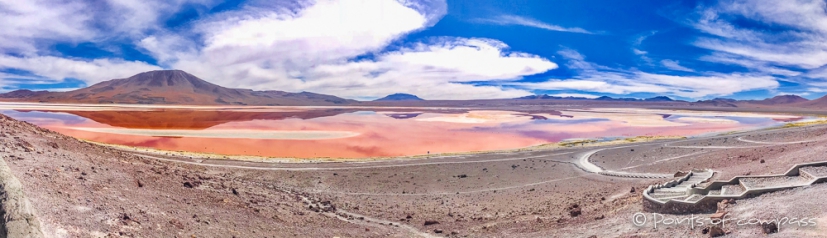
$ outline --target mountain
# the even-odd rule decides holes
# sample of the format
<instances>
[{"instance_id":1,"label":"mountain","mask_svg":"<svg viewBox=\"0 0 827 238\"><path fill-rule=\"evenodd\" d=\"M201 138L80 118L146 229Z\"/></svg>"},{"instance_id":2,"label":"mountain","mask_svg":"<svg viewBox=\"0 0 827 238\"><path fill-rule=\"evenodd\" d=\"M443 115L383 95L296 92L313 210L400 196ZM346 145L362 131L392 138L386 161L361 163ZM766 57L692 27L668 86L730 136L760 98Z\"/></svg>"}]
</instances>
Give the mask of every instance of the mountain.
<instances>
[{"instance_id":1,"label":"mountain","mask_svg":"<svg viewBox=\"0 0 827 238\"><path fill-rule=\"evenodd\" d=\"M533 95L516 98L514 99L523 100L545 99L554 100L584 100L607 101L640 101L659 102L657 101L666 102L676 101L666 96L659 96L651 98L644 99L628 98L614 98L607 96L603 96L596 98L574 97L568 96L570 97L564 97L552 96L545 94L540 95Z\"/></svg>"},{"instance_id":2,"label":"mountain","mask_svg":"<svg viewBox=\"0 0 827 238\"><path fill-rule=\"evenodd\" d=\"M761 100L739 100L724 98L717 98L710 100L702 100L692 103L693 106L722 107L753 107L757 106L761 107L766 106L791 106L800 107L806 105L811 101L796 95L780 95L774 97ZM822 105L827 105L826 103Z\"/></svg>"},{"instance_id":3,"label":"mountain","mask_svg":"<svg viewBox=\"0 0 827 238\"><path fill-rule=\"evenodd\" d=\"M827 95L823 96L823 97L808 101L796 103L795 106L814 109L827 109Z\"/></svg>"},{"instance_id":4,"label":"mountain","mask_svg":"<svg viewBox=\"0 0 827 238\"><path fill-rule=\"evenodd\" d=\"M733 99L721 98L714 98L716 99L708 100L700 100L691 104L691 105L696 106L718 107L738 107L738 105L739 101Z\"/></svg>"},{"instance_id":5,"label":"mountain","mask_svg":"<svg viewBox=\"0 0 827 238\"><path fill-rule=\"evenodd\" d=\"M644 101L660 101L667 102L676 101L668 97L664 96L656 96L656 97L644 99Z\"/></svg>"},{"instance_id":6,"label":"mountain","mask_svg":"<svg viewBox=\"0 0 827 238\"><path fill-rule=\"evenodd\" d=\"M809 100L805 98L795 95L781 95L762 100L747 101L750 103L760 104L767 105L782 105L799 103L808 102Z\"/></svg>"},{"instance_id":7,"label":"mountain","mask_svg":"<svg viewBox=\"0 0 827 238\"><path fill-rule=\"evenodd\" d=\"M375 101L425 101L415 95L409 94L399 93L395 93L397 94L392 94L382 98L374 100Z\"/></svg>"},{"instance_id":8,"label":"mountain","mask_svg":"<svg viewBox=\"0 0 827 238\"><path fill-rule=\"evenodd\" d=\"M569 100L587 100L590 98L580 97L571 97L573 96L566 97L552 96L545 94L541 94L543 95L532 95L516 98L514 99L523 100L530 100L543 99L547 99L564 100L562 99Z\"/></svg>"},{"instance_id":9,"label":"mountain","mask_svg":"<svg viewBox=\"0 0 827 238\"><path fill-rule=\"evenodd\" d=\"M65 92L58 92L19 90L7 93L0 94L0 98L16 101L43 102L78 103L154 104L211 105L291 105L295 106L308 105L336 105L354 103L358 102L333 96L306 92L294 93L279 91L256 91L248 89L236 89L223 87L206 81L180 70L160 70L141 73L128 78L105 81L86 88Z\"/></svg>"},{"instance_id":10,"label":"mountain","mask_svg":"<svg viewBox=\"0 0 827 238\"><path fill-rule=\"evenodd\" d=\"M35 97L50 93L48 92L50 91L33 91L25 89L20 89L22 90L17 90L2 94L0 94L0 98L22 98Z\"/></svg>"},{"instance_id":11,"label":"mountain","mask_svg":"<svg viewBox=\"0 0 827 238\"><path fill-rule=\"evenodd\" d=\"M602 96L595 99L593 100L604 101L640 101L639 99L633 98L614 98L606 96Z\"/></svg>"}]
</instances>

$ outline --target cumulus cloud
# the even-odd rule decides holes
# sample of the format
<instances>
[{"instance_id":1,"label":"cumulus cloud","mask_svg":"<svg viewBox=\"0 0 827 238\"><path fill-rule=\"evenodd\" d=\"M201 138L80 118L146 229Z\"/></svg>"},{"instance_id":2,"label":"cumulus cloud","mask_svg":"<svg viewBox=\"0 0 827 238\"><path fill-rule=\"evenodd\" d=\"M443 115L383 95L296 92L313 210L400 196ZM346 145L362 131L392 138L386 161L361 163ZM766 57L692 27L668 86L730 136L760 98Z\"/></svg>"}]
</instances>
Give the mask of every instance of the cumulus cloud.
<instances>
[{"instance_id":1,"label":"cumulus cloud","mask_svg":"<svg viewBox=\"0 0 827 238\"><path fill-rule=\"evenodd\" d=\"M253 10L245 10L222 15L220 19L206 22L198 27L198 31L205 35L205 44L203 52L208 58L220 64L235 64L252 62L264 59L281 63L290 63L290 67L306 67L321 63L353 57L366 53L378 51L385 47L392 41L405 34L425 27L429 20L415 10L393 1L386 1L382 4L377 1L320 1L296 13L285 11L263 13Z\"/></svg>"},{"instance_id":2,"label":"cumulus cloud","mask_svg":"<svg viewBox=\"0 0 827 238\"><path fill-rule=\"evenodd\" d=\"M381 54L373 60L356 61L343 64L322 65L311 70L307 78L313 78L300 86L319 91L333 91L336 95L365 96L377 97L399 91L418 95L431 99L511 98L532 94L524 90L505 89L492 86L474 86L462 82L514 79L544 72L556 68L556 64L538 56L522 53L508 53L506 45L501 42L487 39L441 38L429 43L418 43L406 48ZM337 85L336 82L349 82L345 85Z\"/></svg>"},{"instance_id":3,"label":"cumulus cloud","mask_svg":"<svg viewBox=\"0 0 827 238\"><path fill-rule=\"evenodd\" d=\"M0 53L13 53L0 55L0 68L28 71L38 77L58 83L67 78L76 78L91 84L110 79L127 77L135 73L162 68L148 63L111 58L89 59L66 58L43 50L53 42L131 42L153 57L164 68L182 69L224 86L250 88L262 90L310 91L354 98L370 99L398 92L414 93L427 98L444 99L495 98L524 96L532 93L525 90L475 85L468 82L515 79L557 68L556 64L536 55L510 51L504 42L487 39L455 38L436 38L406 45L391 46L402 37L433 25L447 13L447 4L442 0L388 0L248 1L235 10L204 16L181 27L167 30L162 24L186 5L214 6L218 1L210 0L140 1L136 0L110 0L89 2L48 0L20 1L0 0L0 13L5 17L14 17L15 21L1 21L0 26L7 31L0 31ZM10 83L12 78L4 73L5 82Z\"/></svg>"},{"instance_id":4,"label":"cumulus cloud","mask_svg":"<svg viewBox=\"0 0 827 238\"><path fill-rule=\"evenodd\" d=\"M500 15L493 18L481 19L477 19L474 21L485 23L500 25L517 25L553 31L567 32L589 34L594 34L594 33L584 29L575 27L564 27L547 23L533 19L525 17L513 15Z\"/></svg>"},{"instance_id":5,"label":"cumulus cloud","mask_svg":"<svg viewBox=\"0 0 827 238\"><path fill-rule=\"evenodd\" d=\"M402 42L405 36L432 26L445 15L447 7L443 0L357 0L275 1L253 0L234 10L203 16L183 26L168 30L162 24L185 6L198 5L208 8L218 3L213 0L175 0L171 1L107 0L89 2L52 0L14 1L0 0L0 15L16 19L0 23L0 68L24 70L48 79L78 78L90 84L114 78L123 78L139 72L163 68L182 69L223 86L265 90L308 91L361 99L371 99L398 92L415 94L430 99L510 98L532 94L530 90L574 90L616 94L646 92L696 98L730 95L741 91L778 88L778 83L773 76L796 77L826 77L822 70L827 62L827 28L824 3L820 1L801 1L808 9L801 9L788 2L759 3L751 1L725 1L708 8L701 8L691 25L707 35L693 41L693 45L714 51L700 59L708 62L738 65L750 69L743 73L723 73L697 72L675 60L665 59L656 62L641 46L643 41L656 32L637 36L632 51L652 66L659 64L668 69L684 72L682 76L659 74L591 63L575 50L564 50L557 53L567 59L566 66L576 73L574 77L535 83L517 83L518 79L556 69L558 65L540 56L510 50L505 43L493 39L444 37ZM113 58L88 59L66 58L48 50L53 42L108 42L114 39L135 45L158 61L159 66ZM516 15L502 15L477 21L489 24L527 26L546 30L590 34L595 33L581 28L560 26ZM787 27L791 30L772 31L740 28L731 20L738 17ZM103 9L91 13L86 9Z\"/></svg>"},{"instance_id":6,"label":"cumulus cloud","mask_svg":"<svg viewBox=\"0 0 827 238\"><path fill-rule=\"evenodd\" d=\"M431 99L501 98L529 95L528 91L501 88L496 86L477 86L466 83L472 81L505 80L544 72L557 67L554 63L535 55L508 51L508 46L500 41L485 39L453 38L437 38L404 46L387 49L391 44L403 36L426 27L442 15L422 11L433 8L444 13L444 3L433 1L420 2L396 1L363 1L321 1L295 9L264 11L257 5L206 19L193 28L203 36L202 42L189 42L185 39L168 34L152 35L141 40L140 45L173 68L182 69L224 86L250 88L263 90L308 91L331 94L350 98L371 99L398 92L412 93ZM371 56L366 59L354 60L357 56Z\"/></svg>"}]
</instances>

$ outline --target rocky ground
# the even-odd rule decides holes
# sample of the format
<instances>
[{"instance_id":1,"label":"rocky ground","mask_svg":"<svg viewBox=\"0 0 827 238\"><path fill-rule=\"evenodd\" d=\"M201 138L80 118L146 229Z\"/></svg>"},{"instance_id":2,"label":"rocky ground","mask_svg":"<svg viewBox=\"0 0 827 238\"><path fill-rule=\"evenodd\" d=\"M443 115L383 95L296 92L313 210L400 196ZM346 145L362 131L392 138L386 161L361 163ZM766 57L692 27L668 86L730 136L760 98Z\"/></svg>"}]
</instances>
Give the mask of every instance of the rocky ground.
<instances>
[{"instance_id":1,"label":"rocky ground","mask_svg":"<svg viewBox=\"0 0 827 238\"><path fill-rule=\"evenodd\" d=\"M416 160L361 163L292 164L268 164L184 158L128 152L86 143L3 116L0 120L0 154L23 185L48 237L434 237L709 237L702 227L637 227L632 222L633 215L642 211L641 192L648 185L664 182L669 179L639 179L614 177L585 172L576 166L577 155L590 147L457 156ZM728 179L735 175L780 173L797 163L825 160L827 126L812 126L683 140L608 146L591 157L592 162L606 169L646 173L673 173L696 168L710 168L720 172L715 177ZM774 236L795 237L826 234L827 216L821 196L827 185L773 193L728 204L732 216L805 216L815 218L819 226L782 229ZM759 226L726 227L730 237L750 237L764 232ZM712 214L695 214L706 218Z\"/></svg>"}]
</instances>

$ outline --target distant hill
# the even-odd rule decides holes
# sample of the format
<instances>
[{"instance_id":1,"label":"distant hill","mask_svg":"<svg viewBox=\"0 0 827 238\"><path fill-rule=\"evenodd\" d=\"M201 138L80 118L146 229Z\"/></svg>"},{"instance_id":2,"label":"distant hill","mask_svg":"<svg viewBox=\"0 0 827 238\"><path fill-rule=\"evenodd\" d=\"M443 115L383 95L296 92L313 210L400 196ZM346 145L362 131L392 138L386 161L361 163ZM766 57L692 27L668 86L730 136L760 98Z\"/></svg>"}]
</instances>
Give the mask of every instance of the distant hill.
<instances>
[{"instance_id":1,"label":"distant hill","mask_svg":"<svg viewBox=\"0 0 827 238\"><path fill-rule=\"evenodd\" d=\"M804 102L800 102L795 104L795 106L804 107L804 108L821 109L827 109L827 94L826 96L816 99Z\"/></svg>"},{"instance_id":2,"label":"distant hill","mask_svg":"<svg viewBox=\"0 0 827 238\"><path fill-rule=\"evenodd\" d=\"M523 100L543 99L552 100L584 100L607 101L647 101L654 102L659 101L670 102L675 100L665 96L659 96L651 98L644 99L630 98L614 98L607 96L603 96L596 98L574 97L564 97L552 96L545 94L540 95L533 95L517 98L514 99Z\"/></svg>"},{"instance_id":3,"label":"distant hill","mask_svg":"<svg viewBox=\"0 0 827 238\"><path fill-rule=\"evenodd\" d=\"M248 89L238 89L228 88L213 84L180 70L161 70L141 73L128 78L105 81L86 88L65 92L57 92L21 90L0 94L0 98L15 101L40 102L81 103L154 104L211 105L291 105L295 106L306 105L336 105L354 103L358 101L345 99L333 96L306 92L294 93L279 91L256 91Z\"/></svg>"},{"instance_id":4,"label":"distant hill","mask_svg":"<svg viewBox=\"0 0 827 238\"><path fill-rule=\"evenodd\" d=\"M552 96L545 94L541 94L543 95L532 95L516 98L514 99L523 100L546 99L550 99L563 100L561 99L570 100L589 100L589 98L581 97L571 97L573 96L566 97Z\"/></svg>"},{"instance_id":5,"label":"distant hill","mask_svg":"<svg viewBox=\"0 0 827 238\"><path fill-rule=\"evenodd\" d=\"M739 100L724 98L717 98L709 100L702 100L692 103L693 106L722 107L755 107L757 104L759 107L768 106L783 106L802 107L807 104L811 100L795 95L780 95L774 97L761 100Z\"/></svg>"},{"instance_id":6,"label":"distant hill","mask_svg":"<svg viewBox=\"0 0 827 238\"><path fill-rule=\"evenodd\" d=\"M806 102L810 101L808 99L795 95L781 95L762 100L746 101L750 103L751 103L767 105L778 105L793 104Z\"/></svg>"},{"instance_id":7,"label":"distant hill","mask_svg":"<svg viewBox=\"0 0 827 238\"><path fill-rule=\"evenodd\" d=\"M700 100L691 104L694 106L698 106L717 107L738 107L738 105L739 101L733 99L721 98L714 98L716 99L706 100Z\"/></svg>"},{"instance_id":8,"label":"distant hill","mask_svg":"<svg viewBox=\"0 0 827 238\"><path fill-rule=\"evenodd\" d=\"M639 99L633 98L614 98L606 96L602 96L595 99L593 100L604 101L640 101Z\"/></svg>"},{"instance_id":9,"label":"distant hill","mask_svg":"<svg viewBox=\"0 0 827 238\"><path fill-rule=\"evenodd\" d=\"M664 96L656 96L656 97L644 99L644 101L663 101L665 102L676 101L668 97Z\"/></svg>"},{"instance_id":10,"label":"distant hill","mask_svg":"<svg viewBox=\"0 0 827 238\"><path fill-rule=\"evenodd\" d=\"M570 96L566 97L551 96L547 94L544 94L540 95L529 95L529 96L514 98L520 100L542 99L548 99L567 100L591 100L591 98L579 97L574 97Z\"/></svg>"},{"instance_id":11,"label":"distant hill","mask_svg":"<svg viewBox=\"0 0 827 238\"><path fill-rule=\"evenodd\" d=\"M0 94L0 98L24 98L35 97L47 94L50 92L48 91L33 91L26 89L20 89L22 90L17 90L6 93Z\"/></svg>"},{"instance_id":12,"label":"distant hill","mask_svg":"<svg viewBox=\"0 0 827 238\"><path fill-rule=\"evenodd\" d=\"M375 101L425 101L415 95L409 94L399 93L395 93L397 94L392 94L382 98L374 100Z\"/></svg>"}]
</instances>

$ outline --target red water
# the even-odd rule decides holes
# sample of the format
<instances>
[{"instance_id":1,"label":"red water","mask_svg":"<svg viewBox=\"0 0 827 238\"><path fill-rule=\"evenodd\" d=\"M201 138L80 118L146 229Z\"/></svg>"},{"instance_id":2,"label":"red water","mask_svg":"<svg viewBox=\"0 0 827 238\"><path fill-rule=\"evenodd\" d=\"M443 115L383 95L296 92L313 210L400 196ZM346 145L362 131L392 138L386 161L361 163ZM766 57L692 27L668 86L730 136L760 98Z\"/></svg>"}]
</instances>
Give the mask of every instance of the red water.
<instances>
[{"instance_id":1,"label":"red water","mask_svg":"<svg viewBox=\"0 0 827 238\"><path fill-rule=\"evenodd\" d=\"M537 116L525 115L526 119L509 122L459 123L432 121L421 121L417 119L446 115L440 112L398 112L391 116L373 113L357 113L353 110L346 110L321 112L317 110L304 113L218 112L167 111L161 112L67 112L55 113L6 111L2 113L78 138L107 143L175 151L202 152L229 155L249 155L275 157L311 158L322 157L347 158L401 156L461 152L512 149L557 142L573 138L591 138L629 136L660 136L693 135L742 129L774 123L769 117L766 122L746 124L735 123L727 124L716 123L663 127L635 127L619 121L602 120L572 121L554 120L554 116L545 115L552 120L531 120L546 118ZM299 140L197 138L185 137L153 137L93 132L71 129L76 127L213 130L231 130L235 129L275 131L339 131L358 132L358 136L335 139Z\"/></svg>"}]
</instances>

